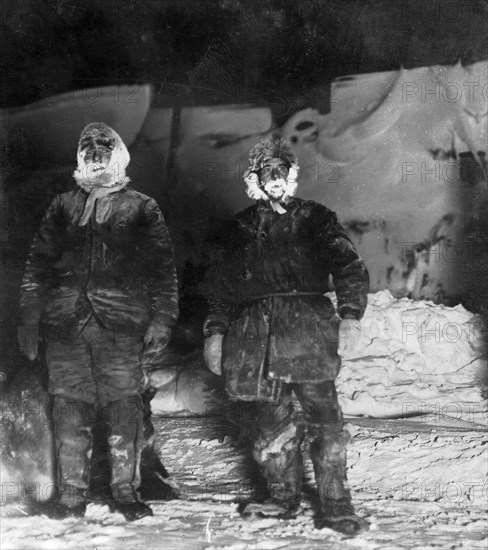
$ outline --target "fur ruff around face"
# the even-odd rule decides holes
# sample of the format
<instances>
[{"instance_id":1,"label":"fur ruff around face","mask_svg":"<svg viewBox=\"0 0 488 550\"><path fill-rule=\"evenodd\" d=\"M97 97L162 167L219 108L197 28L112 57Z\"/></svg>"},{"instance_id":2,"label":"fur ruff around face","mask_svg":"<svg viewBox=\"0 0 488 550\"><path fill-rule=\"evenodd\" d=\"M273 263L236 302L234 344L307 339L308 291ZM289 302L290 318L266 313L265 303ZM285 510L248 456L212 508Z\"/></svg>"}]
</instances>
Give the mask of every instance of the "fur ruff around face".
<instances>
[{"instance_id":1,"label":"fur ruff around face","mask_svg":"<svg viewBox=\"0 0 488 550\"><path fill-rule=\"evenodd\" d=\"M253 200L264 200L272 203L285 202L295 195L298 183L299 169L296 158L292 152L288 141L282 138L277 134L273 134L272 136L259 142L250 150L249 165L244 174L244 180L246 184L246 194ZM271 199L264 190L264 185L260 182L258 174L268 162L274 159L281 159L289 169L288 175L286 181L286 188L282 197L278 200Z\"/></svg>"},{"instance_id":2,"label":"fur ruff around face","mask_svg":"<svg viewBox=\"0 0 488 550\"><path fill-rule=\"evenodd\" d=\"M254 172L250 172L244 179L246 186L246 195L253 200L260 200L271 201L272 199L268 196L260 185L259 176ZM287 202L287 200L295 195L297 189L298 183L297 181L299 173L299 167L297 164L293 164L290 168L286 182L287 184L285 192L279 202Z\"/></svg>"},{"instance_id":3,"label":"fur ruff around face","mask_svg":"<svg viewBox=\"0 0 488 550\"><path fill-rule=\"evenodd\" d=\"M111 187L117 185L125 186L131 181L126 175L126 168L130 161L130 155L124 143L118 133L104 123L90 123L84 129L81 134L78 146L77 157L77 169L74 171L73 176L78 185L86 190L97 187ZM95 142L99 139L108 140L113 143L113 148L109 163L105 170L101 174L96 176L90 175L89 168L90 163L86 163L84 159L86 144L90 142Z\"/></svg>"}]
</instances>

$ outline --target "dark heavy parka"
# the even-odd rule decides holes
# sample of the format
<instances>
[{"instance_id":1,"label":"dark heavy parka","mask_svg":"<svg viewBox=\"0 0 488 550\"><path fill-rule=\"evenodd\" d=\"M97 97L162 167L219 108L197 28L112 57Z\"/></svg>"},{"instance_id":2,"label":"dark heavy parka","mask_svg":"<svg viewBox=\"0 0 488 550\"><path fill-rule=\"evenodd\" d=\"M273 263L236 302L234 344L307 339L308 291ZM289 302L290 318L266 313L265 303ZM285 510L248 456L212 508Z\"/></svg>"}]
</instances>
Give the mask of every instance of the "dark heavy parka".
<instances>
[{"instance_id":1,"label":"dark heavy parka","mask_svg":"<svg viewBox=\"0 0 488 550\"><path fill-rule=\"evenodd\" d=\"M241 399L256 400L275 400L277 388L283 382L317 382L334 379L340 368L340 359L337 353L338 319L331 301L322 294L329 292L329 275L332 275L340 317L349 314L360 320L364 313L369 285L368 273L346 232L338 222L336 214L321 204L292 197L286 205L286 214L275 212L267 201L260 201L238 214L234 228L225 235L225 242L220 260L208 273L209 314L204 330L206 336L219 332L225 332L223 347L223 368L227 390L231 396Z\"/></svg>"},{"instance_id":2,"label":"dark heavy parka","mask_svg":"<svg viewBox=\"0 0 488 550\"><path fill-rule=\"evenodd\" d=\"M53 200L44 217L31 246L21 290L21 315L26 322L37 322L40 318L45 331L57 339L69 338L92 314L104 328L142 336L151 319L155 319L169 326L173 326L178 314L178 289L171 242L161 211L153 199L126 187L110 196L111 208L107 220L98 225L93 215L85 226L79 227L78 223L83 212L88 194L80 189L57 195Z\"/></svg>"}]
</instances>

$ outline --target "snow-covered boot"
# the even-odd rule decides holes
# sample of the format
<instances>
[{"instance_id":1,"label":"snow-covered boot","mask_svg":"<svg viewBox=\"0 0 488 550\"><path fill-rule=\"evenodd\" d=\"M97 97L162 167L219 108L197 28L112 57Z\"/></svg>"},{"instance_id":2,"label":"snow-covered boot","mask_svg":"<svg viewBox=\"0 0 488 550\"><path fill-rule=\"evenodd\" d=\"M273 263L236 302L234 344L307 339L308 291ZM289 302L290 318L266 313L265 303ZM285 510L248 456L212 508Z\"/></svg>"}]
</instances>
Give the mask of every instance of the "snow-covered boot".
<instances>
[{"instance_id":1,"label":"snow-covered boot","mask_svg":"<svg viewBox=\"0 0 488 550\"><path fill-rule=\"evenodd\" d=\"M58 496L56 502L38 503L36 511L57 519L61 519L65 517L78 517L83 516L86 508L86 491L88 487L89 453L91 449L91 431L96 419L95 406L81 401L70 400L59 396L55 396L53 410L54 435L56 451L58 491Z\"/></svg>"},{"instance_id":2,"label":"snow-covered boot","mask_svg":"<svg viewBox=\"0 0 488 550\"><path fill-rule=\"evenodd\" d=\"M269 436L261 434L255 443L252 455L260 467L266 480L269 493L269 498L263 501L249 504L242 510L243 515L255 514L264 517L275 517L283 519L290 519L295 517L300 505L302 484L303 461L300 446L303 439L303 428L291 422L282 430Z\"/></svg>"},{"instance_id":3,"label":"snow-covered boot","mask_svg":"<svg viewBox=\"0 0 488 550\"><path fill-rule=\"evenodd\" d=\"M121 512L129 522L152 514L151 508L142 502L138 493L140 482L140 464L141 454L144 442L143 433L143 410L141 396L129 396L123 399L107 404L102 410L102 420L107 423L108 441L110 452L110 485L113 501L111 505L112 510Z\"/></svg>"},{"instance_id":4,"label":"snow-covered boot","mask_svg":"<svg viewBox=\"0 0 488 550\"><path fill-rule=\"evenodd\" d=\"M351 536L368 529L369 525L363 519L356 515L352 502L346 474L346 446L352 438L353 430L351 424L346 424L342 430L315 436L311 442L310 453L314 468L320 503L320 510L315 522L315 528L321 529L326 527Z\"/></svg>"}]
</instances>

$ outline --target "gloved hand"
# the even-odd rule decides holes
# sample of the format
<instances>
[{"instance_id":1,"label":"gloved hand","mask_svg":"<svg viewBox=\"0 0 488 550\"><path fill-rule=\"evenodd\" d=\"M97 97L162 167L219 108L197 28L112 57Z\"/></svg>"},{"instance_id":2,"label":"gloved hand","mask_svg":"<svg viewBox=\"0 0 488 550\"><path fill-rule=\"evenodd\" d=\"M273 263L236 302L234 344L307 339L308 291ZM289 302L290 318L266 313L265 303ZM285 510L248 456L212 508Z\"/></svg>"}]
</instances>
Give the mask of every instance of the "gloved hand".
<instances>
[{"instance_id":1,"label":"gloved hand","mask_svg":"<svg viewBox=\"0 0 488 550\"><path fill-rule=\"evenodd\" d=\"M357 344L360 337L360 322L354 318L346 318L340 320L339 326L338 343L338 354L342 357L347 357Z\"/></svg>"},{"instance_id":2,"label":"gloved hand","mask_svg":"<svg viewBox=\"0 0 488 550\"><path fill-rule=\"evenodd\" d=\"M209 370L213 373L219 376L222 374L222 350L223 334L217 333L206 338L204 342L204 349L203 353L205 362Z\"/></svg>"},{"instance_id":3,"label":"gloved hand","mask_svg":"<svg viewBox=\"0 0 488 550\"><path fill-rule=\"evenodd\" d=\"M25 322L17 328L17 336L20 349L28 358L31 362L38 356L39 330L39 324L36 322Z\"/></svg>"},{"instance_id":4,"label":"gloved hand","mask_svg":"<svg viewBox=\"0 0 488 550\"><path fill-rule=\"evenodd\" d=\"M172 329L160 321L152 320L146 331L144 338L143 365L150 364L165 348L168 344L170 340Z\"/></svg>"}]
</instances>

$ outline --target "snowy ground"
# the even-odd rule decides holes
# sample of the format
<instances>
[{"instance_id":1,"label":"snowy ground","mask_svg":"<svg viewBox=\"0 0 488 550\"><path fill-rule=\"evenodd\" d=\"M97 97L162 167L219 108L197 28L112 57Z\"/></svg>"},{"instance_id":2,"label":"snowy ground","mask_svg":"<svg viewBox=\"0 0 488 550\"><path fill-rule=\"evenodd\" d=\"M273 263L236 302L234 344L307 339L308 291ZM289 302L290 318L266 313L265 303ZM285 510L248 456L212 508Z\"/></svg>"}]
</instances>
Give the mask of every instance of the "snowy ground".
<instances>
[{"instance_id":1,"label":"snowy ground","mask_svg":"<svg viewBox=\"0 0 488 550\"><path fill-rule=\"evenodd\" d=\"M396 300L386 290L371 296L356 347L344 358L338 381L341 405L358 430L348 450L348 474L357 510L371 525L370 530L351 540L329 530L318 531L313 528L315 493L310 461L306 462L303 509L298 518L289 522L268 519L245 521L237 514L237 501L262 494L263 482L257 478L245 448L244 428L236 429L206 412L222 410L221 401L202 371L192 369L201 359L188 358L191 369L181 370L178 366L156 373L152 384L159 390L152 402L153 414L201 414L193 417L156 418L154 422L157 438L155 446L174 486L180 490L180 500L153 503L154 516L129 524L119 514L111 514L105 506L90 504L85 518L60 521L30 516L24 503L2 505L0 549L106 549L110 548L267 550L280 548L321 549L449 549L486 550L488 546L488 509L487 379L484 347L478 318L460 306L453 309L423 301ZM253 428L245 405L234 414L248 430ZM10 479L2 479L2 503L6 502ZM26 450L32 451L29 438Z\"/></svg>"},{"instance_id":2,"label":"snowy ground","mask_svg":"<svg viewBox=\"0 0 488 550\"><path fill-rule=\"evenodd\" d=\"M85 518L60 521L26 515L27 509L23 504L2 506L1 549L105 549L109 548L258 550L297 547L305 550L320 549L453 549L486 550L488 542L487 436L483 426L462 422L455 424L432 416L411 420L388 420L354 419L358 434L349 448L349 476L357 509L372 525L369 531L351 540L329 530L318 531L313 528L314 489L309 462L307 467L303 512L297 519L288 522L268 519L245 521L236 513L236 501L259 491L259 486L251 479L248 461L231 436L225 432L218 417L157 419L156 424L160 454L173 482L181 491L180 499L153 504L154 516L129 524L120 515L109 513L107 507L91 504Z\"/></svg>"}]
</instances>

